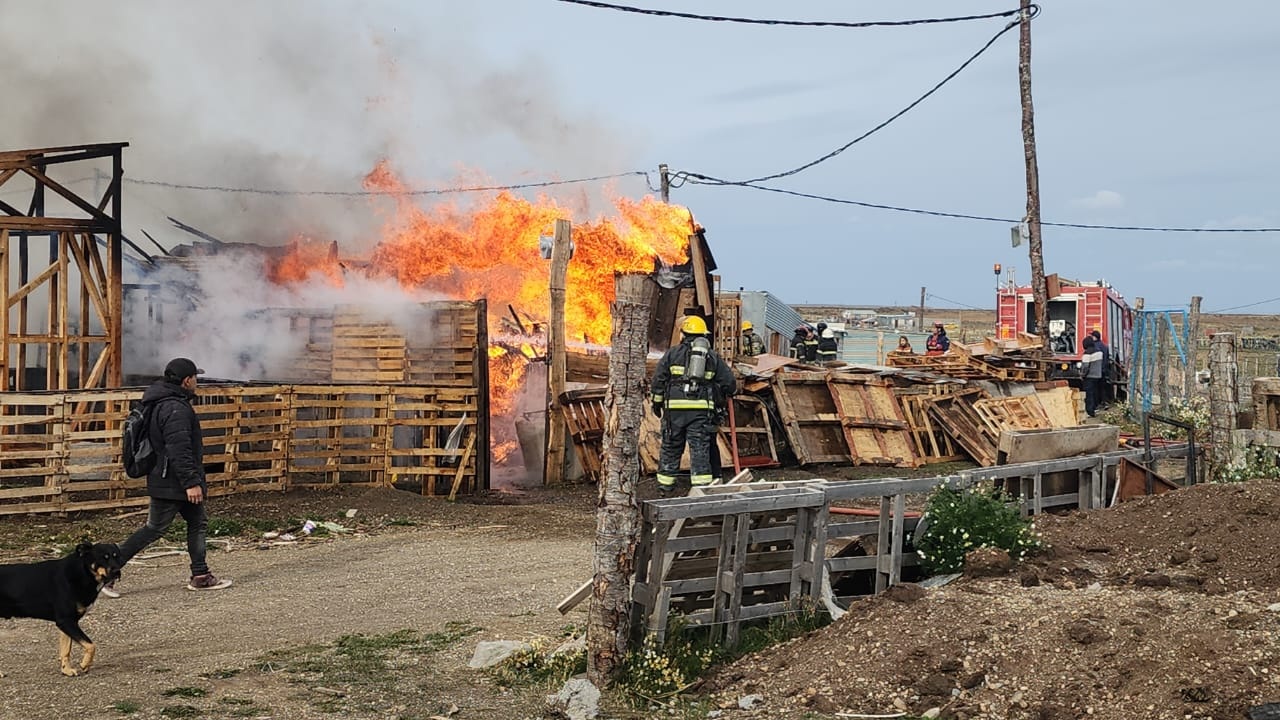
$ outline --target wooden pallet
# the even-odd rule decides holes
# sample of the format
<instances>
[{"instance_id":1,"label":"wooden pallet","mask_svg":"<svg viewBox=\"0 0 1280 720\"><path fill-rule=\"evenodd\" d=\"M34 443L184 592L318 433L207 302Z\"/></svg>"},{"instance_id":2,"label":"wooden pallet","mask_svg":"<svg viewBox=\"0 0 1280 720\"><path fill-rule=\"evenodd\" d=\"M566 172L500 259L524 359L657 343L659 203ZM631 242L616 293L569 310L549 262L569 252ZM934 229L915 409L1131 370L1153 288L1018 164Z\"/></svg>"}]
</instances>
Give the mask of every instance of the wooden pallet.
<instances>
[{"instance_id":1,"label":"wooden pallet","mask_svg":"<svg viewBox=\"0 0 1280 720\"><path fill-rule=\"evenodd\" d=\"M773 387L778 407L792 451L801 465L820 463L846 463L850 461L849 450L840 415L827 382L828 372L777 372L773 378Z\"/></svg>"},{"instance_id":2,"label":"wooden pallet","mask_svg":"<svg viewBox=\"0 0 1280 720\"><path fill-rule=\"evenodd\" d=\"M202 425L211 496L253 491L280 491L294 486L387 485L402 479L420 479L424 493L436 492L437 483L453 491L474 492L481 488L486 455L476 450L481 431L478 396L475 388L392 385L202 385L195 406ZM114 390L83 390L40 393L0 393L0 515L140 507L147 505L146 480L126 477L120 459L120 424L142 394L141 388ZM463 426L456 446L446 445L451 430Z\"/></svg>"},{"instance_id":3,"label":"wooden pallet","mask_svg":"<svg viewBox=\"0 0 1280 720\"><path fill-rule=\"evenodd\" d=\"M898 400L911 437L916 455L924 464L952 462L964 459L966 456L947 431L933 420L928 410L932 398L950 394L955 391L953 386L927 386L925 387L901 388L897 391Z\"/></svg>"},{"instance_id":4,"label":"wooden pallet","mask_svg":"<svg viewBox=\"0 0 1280 720\"><path fill-rule=\"evenodd\" d=\"M982 421L990 436L998 442L1000 433L1005 430L1017 431L1052 428L1052 423L1036 395L990 398L975 401L972 406Z\"/></svg>"},{"instance_id":5,"label":"wooden pallet","mask_svg":"<svg viewBox=\"0 0 1280 720\"><path fill-rule=\"evenodd\" d=\"M903 467L916 467L922 464L914 450L909 426L895 397L890 383L874 376L842 373L831 375L827 383L840 417L850 456L854 463Z\"/></svg>"},{"instance_id":6,"label":"wooden pallet","mask_svg":"<svg viewBox=\"0 0 1280 720\"><path fill-rule=\"evenodd\" d=\"M603 472L603 442L605 423L604 401L607 391L606 387L565 392L560 397L560 404L565 422L577 456L583 469L584 475L589 481L599 482Z\"/></svg>"},{"instance_id":7,"label":"wooden pallet","mask_svg":"<svg viewBox=\"0 0 1280 720\"><path fill-rule=\"evenodd\" d=\"M985 392L979 389L970 389L950 395L931 398L928 402L928 411L933 419L980 465L988 467L997 465L997 445L985 431L984 423L972 406L973 402L986 396Z\"/></svg>"}]
</instances>

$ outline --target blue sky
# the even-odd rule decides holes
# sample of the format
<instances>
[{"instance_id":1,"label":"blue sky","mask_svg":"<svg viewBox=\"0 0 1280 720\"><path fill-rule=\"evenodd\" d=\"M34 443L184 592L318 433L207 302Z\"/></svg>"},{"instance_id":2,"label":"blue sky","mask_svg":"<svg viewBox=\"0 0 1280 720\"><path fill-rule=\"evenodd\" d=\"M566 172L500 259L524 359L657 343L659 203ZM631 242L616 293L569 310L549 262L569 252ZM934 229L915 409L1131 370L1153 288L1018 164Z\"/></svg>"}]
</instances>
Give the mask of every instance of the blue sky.
<instances>
[{"instance_id":1,"label":"blue sky","mask_svg":"<svg viewBox=\"0 0 1280 720\"><path fill-rule=\"evenodd\" d=\"M0 107L5 146L129 140L127 173L136 177L199 183L330 189L354 188L375 158L388 154L415 184L438 185L473 167L502 182L656 169L656 165L734 179L771 173L812 160L882 121L938 81L1001 29L1002 20L895 29L846 30L758 27L636 16L546 1L252 3L240 0L199 8L147 1L112 7L87 2L0 0L7 33L34 26L59 27L66 39L18 61L11 78L28 102ZM1202 227L1279 226L1280 95L1274 90L1280 47L1275 41L1280 5L1259 0L1207 3L1182 0L1048 0L1034 25L1033 68L1043 216L1054 221ZM1029 278L1026 248L1012 249L1005 224L930 218L691 183L672 192L707 227L726 287L770 290L791 303L915 303L921 286L947 301L985 307L992 305L992 262L1014 267L1021 282ZM1019 218L1025 203L1014 31L1007 34L957 79L901 120L833 160L775 184L790 189L885 204ZM1280 258L1280 237L1269 235L1172 235L1045 228L1047 271L1084 279L1105 279L1151 306L1179 305L1198 293L1209 311L1277 296L1268 272ZM366 202L222 196L131 185L125 224L165 232L163 212L238 237L266 236L305 223L357 243L377 220ZM761 17L855 20L896 19L1008 9L1014 0L949 2L701 0L636 0L646 7ZM619 181L616 191L636 196L647 191L639 179ZM564 197L584 202L594 195L575 187Z\"/></svg>"}]
</instances>

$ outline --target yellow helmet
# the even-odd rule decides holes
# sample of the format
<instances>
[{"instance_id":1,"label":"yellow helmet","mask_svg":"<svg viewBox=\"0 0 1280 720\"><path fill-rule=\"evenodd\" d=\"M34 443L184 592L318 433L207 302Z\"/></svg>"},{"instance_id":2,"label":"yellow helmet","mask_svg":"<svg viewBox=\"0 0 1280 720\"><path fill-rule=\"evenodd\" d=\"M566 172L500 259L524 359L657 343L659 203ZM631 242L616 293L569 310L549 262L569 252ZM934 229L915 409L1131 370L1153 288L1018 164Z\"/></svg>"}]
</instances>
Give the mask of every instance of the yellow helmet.
<instances>
[{"instance_id":1,"label":"yellow helmet","mask_svg":"<svg viewBox=\"0 0 1280 720\"><path fill-rule=\"evenodd\" d=\"M745 331L749 331L753 329L753 324L749 321L743 321L741 325L741 330L745 332Z\"/></svg>"},{"instance_id":2,"label":"yellow helmet","mask_svg":"<svg viewBox=\"0 0 1280 720\"><path fill-rule=\"evenodd\" d=\"M706 335L708 331L705 321L701 318L697 316L687 316L681 326L681 331L686 334L691 335Z\"/></svg>"}]
</instances>

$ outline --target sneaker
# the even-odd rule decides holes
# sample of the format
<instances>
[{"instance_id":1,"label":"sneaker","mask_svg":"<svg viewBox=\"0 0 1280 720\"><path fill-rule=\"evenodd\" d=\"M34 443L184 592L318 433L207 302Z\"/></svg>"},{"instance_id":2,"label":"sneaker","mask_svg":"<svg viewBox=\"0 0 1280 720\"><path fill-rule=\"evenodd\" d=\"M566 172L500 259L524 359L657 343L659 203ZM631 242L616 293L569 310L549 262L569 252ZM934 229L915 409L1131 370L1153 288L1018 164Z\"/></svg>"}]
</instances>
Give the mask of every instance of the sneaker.
<instances>
[{"instance_id":1,"label":"sneaker","mask_svg":"<svg viewBox=\"0 0 1280 720\"><path fill-rule=\"evenodd\" d=\"M105 585L100 590L100 594L105 597L113 599L117 599L121 597L121 593L114 589L114 581Z\"/></svg>"},{"instance_id":2,"label":"sneaker","mask_svg":"<svg viewBox=\"0 0 1280 720\"><path fill-rule=\"evenodd\" d=\"M219 579L211 573L206 573L198 576L192 576L186 587L189 590L214 590L227 588L232 585L231 579Z\"/></svg>"}]
</instances>

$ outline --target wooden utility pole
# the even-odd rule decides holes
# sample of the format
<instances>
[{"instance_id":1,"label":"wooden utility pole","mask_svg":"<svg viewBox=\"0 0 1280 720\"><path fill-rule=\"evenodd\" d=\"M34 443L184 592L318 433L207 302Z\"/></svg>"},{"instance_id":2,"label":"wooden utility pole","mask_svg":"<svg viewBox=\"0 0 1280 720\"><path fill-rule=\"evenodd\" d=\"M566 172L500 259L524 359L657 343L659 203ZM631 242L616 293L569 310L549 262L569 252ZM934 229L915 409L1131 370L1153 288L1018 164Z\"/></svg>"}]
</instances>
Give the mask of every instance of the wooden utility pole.
<instances>
[{"instance_id":1,"label":"wooden utility pole","mask_svg":"<svg viewBox=\"0 0 1280 720\"><path fill-rule=\"evenodd\" d=\"M1231 451L1238 410L1236 349L1234 333L1215 333L1211 340L1209 358L1210 382L1210 404L1211 478L1215 477L1231 459Z\"/></svg>"},{"instance_id":2,"label":"wooden utility pole","mask_svg":"<svg viewBox=\"0 0 1280 720\"><path fill-rule=\"evenodd\" d=\"M551 256L550 289L551 306L548 333L548 350L550 361L548 380L549 397L546 428L547 450L545 455L544 484L551 485L563 482L565 473L566 441L566 430L559 396L565 391L566 377L566 354L565 325L566 279L571 247L571 222L564 219L557 219Z\"/></svg>"},{"instance_id":3,"label":"wooden utility pole","mask_svg":"<svg viewBox=\"0 0 1280 720\"><path fill-rule=\"evenodd\" d=\"M1192 296L1187 320L1188 326L1186 351L1187 355L1184 369L1183 390L1184 398L1188 400L1192 397L1195 389L1195 375L1198 364L1198 336L1202 296Z\"/></svg>"},{"instance_id":4,"label":"wooden utility pole","mask_svg":"<svg viewBox=\"0 0 1280 720\"><path fill-rule=\"evenodd\" d=\"M923 332L925 328L924 323L926 292L926 287L922 287L921 290L917 317L916 320L916 328L918 332Z\"/></svg>"},{"instance_id":5,"label":"wooden utility pole","mask_svg":"<svg viewBox=\"0 0 1280 720\"><path fill-rule=\"evenodd\" d=\"M1037 332L1044 347L1049 346L1049 334L1047 304L1048 292L1044 269L1036 150L1031 83L1031 0L1021 0L1019 58L1020 91L1022 112L1022 128L1026 173L1027 202L1025 219L1029 232L1029 252Z\"/></svg>"},{"instance_id":6,"label":"wooden utility pole","mask_svg":"<svg viewBox=\"0 0 1280 720\"><path fill-rule=\"evenodd\" d=\"M670 187L670 180L668 166L665 164L659 164L660 191L661 198L664 203L669 203Z\"/></svg>"},{"instance_id":7,"label":"wooden utility pole","mask_svg":"<svg viewBox=\"0 0 1280 720\"><path fill-rule=\"evenodd\" d=\"M644 273L620 274L615 279L616 299L612 306L613 332L609 363L609 387L604 406L603 470L599 490L596 539L593 560L593 581L587 633L588 651L587 678L599 688L608 683L620 668L627 651L631 627L631 581L634 570L634 556L642 524L636 493L640 474L639 451L640 429L648 399L646 362L651 308L655 293L654 282Z\"/></svg>"}]
</instances>

